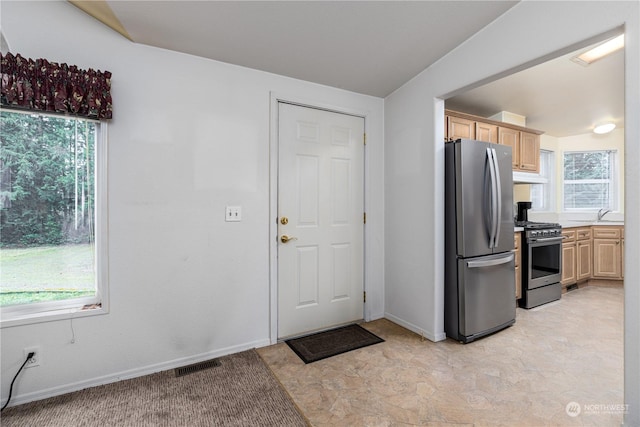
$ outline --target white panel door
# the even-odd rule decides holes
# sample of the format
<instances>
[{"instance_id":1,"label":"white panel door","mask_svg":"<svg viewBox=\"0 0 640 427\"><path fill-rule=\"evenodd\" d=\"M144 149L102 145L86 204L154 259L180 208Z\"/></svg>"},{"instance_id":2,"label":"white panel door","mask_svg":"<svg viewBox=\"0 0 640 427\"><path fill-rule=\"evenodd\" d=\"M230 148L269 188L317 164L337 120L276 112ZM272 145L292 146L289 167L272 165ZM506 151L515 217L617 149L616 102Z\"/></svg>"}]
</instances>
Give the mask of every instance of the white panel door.
<instances>
[{"instance_id":1,"label":"white panel door","mask_svg":"<svg viewBox=\"0 0 640 427\"><path fill-rule=\"evenodd\" d=\"M278 338L284 338L363 319L363 285L364 142L364 118L283 103L279 103L278 151Z\"/></svg>"}]
</instances>

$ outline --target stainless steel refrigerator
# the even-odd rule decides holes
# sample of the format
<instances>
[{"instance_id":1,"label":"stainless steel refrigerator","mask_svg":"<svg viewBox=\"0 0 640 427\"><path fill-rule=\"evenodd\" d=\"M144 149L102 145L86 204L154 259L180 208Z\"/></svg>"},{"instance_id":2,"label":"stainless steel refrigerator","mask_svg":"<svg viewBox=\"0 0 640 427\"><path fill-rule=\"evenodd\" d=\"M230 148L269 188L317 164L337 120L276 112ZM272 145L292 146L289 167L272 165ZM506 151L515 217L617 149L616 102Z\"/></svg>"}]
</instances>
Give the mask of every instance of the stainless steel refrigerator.
<instances>
[{"instance_id":1,"label":"stainless steel refrigerator","mask_svg":"<svg viewBox=\"0 0 640 427\"><path fill-rule=\"evenodd\" d=\"M515 295L514 221L513 210L512 151L510 146L463 139L445 144L445 332L448 337L467 343L505 328L515 323L516 302Z\"/></svg>"}]
</instances>

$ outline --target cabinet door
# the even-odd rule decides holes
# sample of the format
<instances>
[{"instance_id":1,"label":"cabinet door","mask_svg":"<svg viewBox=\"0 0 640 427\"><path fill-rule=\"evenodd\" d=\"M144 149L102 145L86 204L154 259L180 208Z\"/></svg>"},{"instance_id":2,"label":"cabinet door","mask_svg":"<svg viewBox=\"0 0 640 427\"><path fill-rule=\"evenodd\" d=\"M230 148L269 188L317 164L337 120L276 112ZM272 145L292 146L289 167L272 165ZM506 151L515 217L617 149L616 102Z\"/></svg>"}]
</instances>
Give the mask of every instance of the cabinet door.
<instances>
[{"instance_id":1,"label":"cabinet door","mask_svg":"<svg viewBox=\"0 0 640 427\"><path fill-rule=\"evenodd\" d=\"M526 132L521 132L520 139L520 163L519 168L524 171L539 173L540 169L540 139L539 135Z\"/></svg>"},{"instance_id":2,"label":"cabinet door","mask_svg":"<svg viewBox=\"0 0 640 427\"><path fill-rule=\"evenodd\" d=\"M509 128L499 127L498 130L499 144L512 146L512 163L513 169L519 169L520 161L520 132Z\"/></svg>"},{"instance_id":3,"label":"cabinet door","mask_svg":"<svg viewBox=\"0 0 640 427\"><path fill-rule=\"evenodd\" d=\"M593 276L599 278L621 279L621 239L594 239L593 244Z\"/></svg>"},{"instance_id":4,"label":"cabinet door","mask_svg":"<svg viewBox=\"0 0 640 427\"><path fill-rule=\"evenodd\" d=\"M465 119L456 117L448 116L448 132L447 132L449 140L466 139L476 139L475 130L475 121Z\"/></svg>"},{"instance_id":5,"label":"cabinet door","mask_svg":"<svg viewBox=\"0 0 640 427\"><path fill-rule=\"evenodd\" d=\"M576 282L576 243L563 243L562 248L562 271L561 282L562 286L566 286L572 284Z\"/></svg>"},{"instance_id":6,"label":"cabinet door","mask_svg":"<svg viewBox=\"0 0 640 427\"><path fill-rule=\"evenodd\" d=\"M591 278L592 274L592 244L591 240L584 240L582 241L578 241L577 246L577 258L576 262L577 268L577 281L585 280Z\"/></svg>"},{"instance_id":7,"label":"cabinet door","mask_svg":"<svg viewBox=\"0 0 640 427\"><path fill-rule=\"evenodd\" d=\"M476 139L480 141L495 143L498 143L498 127L499 126L481 122L475 122L475 127Z\"/></svg>"}]
</instances>

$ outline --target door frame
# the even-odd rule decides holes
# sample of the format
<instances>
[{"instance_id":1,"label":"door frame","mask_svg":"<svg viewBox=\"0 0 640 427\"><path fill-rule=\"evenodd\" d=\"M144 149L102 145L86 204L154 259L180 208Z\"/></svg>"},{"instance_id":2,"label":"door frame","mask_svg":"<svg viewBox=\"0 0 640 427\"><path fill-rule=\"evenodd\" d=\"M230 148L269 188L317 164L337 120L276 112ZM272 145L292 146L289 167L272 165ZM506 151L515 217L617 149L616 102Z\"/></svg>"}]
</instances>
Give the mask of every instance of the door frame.
<instances>
[{"instance_id":1,"label":"door frame","mask_svg":"<svg viewBox=\"0 0 640 427\"><path fill-rule=\"evenodd\" d=\"M278 270L277 261L278 247L277 243L278 229L277 221L278 213L278 150L279 146L278 133L279 120L278 103L284 103L342 114L350 115L363 118L365 134L367 133L367 116L365 112L345 107L325 104L299 96L274 92L270 92L270 122L269 167L269 289L270 342L275 345L278 341ZM368 168L368 154L365 144L363 156L364 165L363 188L363 207L366 213L368 206L367 188ZM363 290L367 291L367 255L366 251L367 227L364 227L363 240ZM363 308L363 317L365 321L370 321L370 314L365 302Z\"/></svg>"}]
</instances>

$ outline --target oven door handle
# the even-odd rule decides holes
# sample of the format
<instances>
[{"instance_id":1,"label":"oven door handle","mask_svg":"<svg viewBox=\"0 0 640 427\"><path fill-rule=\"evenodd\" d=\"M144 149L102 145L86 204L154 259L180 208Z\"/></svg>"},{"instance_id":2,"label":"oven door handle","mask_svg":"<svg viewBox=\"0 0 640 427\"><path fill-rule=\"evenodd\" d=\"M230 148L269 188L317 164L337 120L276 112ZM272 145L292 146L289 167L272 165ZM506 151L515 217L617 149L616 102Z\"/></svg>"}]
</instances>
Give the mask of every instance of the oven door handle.
<instances>
[{"instance_id":1,"label":"oven door handle","mask_svg":"<svg viewBox=\"0 0 640 427\"><path fill-rule=\"evenodd\" d=\"M483 261L467 261L467 268L479 268L492 266L504 264L508 263L514 260L514 254L509 254L508 256L500 258Z\"/></svg>"},{"instance_id":2,"label":"oven door handle","mask_svg":"<svg viewBox=\"0 0 640 427\"><path fill-rule=\"evenodd\" d=\"M556 242L555 241L559 242L563 240L565 238L563 237L550 237L552 238L547 238L531 239L530 242L533 243Z\"/></svg>"}]
</instances>

